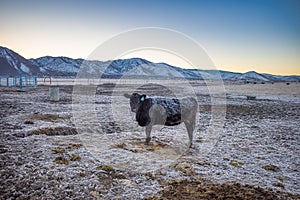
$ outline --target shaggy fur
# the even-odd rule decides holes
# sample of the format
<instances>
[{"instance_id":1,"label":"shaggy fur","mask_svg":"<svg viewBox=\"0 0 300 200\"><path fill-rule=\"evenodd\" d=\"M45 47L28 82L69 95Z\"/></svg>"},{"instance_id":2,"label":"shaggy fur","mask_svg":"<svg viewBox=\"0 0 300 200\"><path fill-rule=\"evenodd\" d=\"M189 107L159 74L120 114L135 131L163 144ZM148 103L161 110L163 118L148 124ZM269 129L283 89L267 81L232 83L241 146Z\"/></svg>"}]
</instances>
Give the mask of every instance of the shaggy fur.
<instances>
[{"instance_id":1,"label":"shaggy fur","mask_svg":"<svg viewBox=\"0 0 300 200\"><path fill-rule=\"evenodd\" d=\"M183 122L185 123L188 132L189 140L190 141L189 146L192 146L193 133L195 126L196 114L198 106L196 99L189 97L181 99L171 98L155 97L147 98L146 95L141 95L137 93L133 93L130 97L130 105L132 112L136 112L136 120L140 126L146 126L146 140L145 144L148 145L151 139L151 130L153 125L161 125L172 126L177 125Z\"/></svg>"}]
</instances>

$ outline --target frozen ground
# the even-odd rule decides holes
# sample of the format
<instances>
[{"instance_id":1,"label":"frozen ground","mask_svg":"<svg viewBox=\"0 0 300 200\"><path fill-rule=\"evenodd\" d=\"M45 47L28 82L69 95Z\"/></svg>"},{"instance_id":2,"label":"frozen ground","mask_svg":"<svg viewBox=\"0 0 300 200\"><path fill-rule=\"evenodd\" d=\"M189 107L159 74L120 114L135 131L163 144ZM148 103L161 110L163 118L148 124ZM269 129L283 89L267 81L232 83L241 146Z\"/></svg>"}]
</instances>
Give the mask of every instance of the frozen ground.
<instances>
[{"instance_id":1,"label":"frozen ground","mask_svg":"<svg viewBox=\"0 0 300 200\"><path fill-rule=\"evenodd\" d=\"M284 83L266 84L250 84L240 85L226 82L225 93L215 99L209 96L219 90L212 85L209 91L203 82L191 84L197 96L199 107L193 149L187 149L187 135L184 125L171 127L155 126L152 132L153 140L149 146L143 146L145 137L144 129L138 126L129 110L128 100L122 95L136 87L137 91L151 95L169 96L173 94L166 89L151 85L139 88L138 86L105 84L97 87L79 88L82 92L72 100L73 86L60 86L60 100L56 102L50 101L49 88L45 86L21 92L12 88L0 88L0 160L0 199L54 198L63 199L85 199L89 198L108 199L200 199L216 199L220 198L237 199L300 199L300 157L300 133L299 129L300 119L300 84L294 83L288 85ZM256 100L247 100L246 96L256 96ZM178 86L178 92L184 93L184 88ZM222 100L222 95L227 98Z\"/></svg>"}]
</instances>

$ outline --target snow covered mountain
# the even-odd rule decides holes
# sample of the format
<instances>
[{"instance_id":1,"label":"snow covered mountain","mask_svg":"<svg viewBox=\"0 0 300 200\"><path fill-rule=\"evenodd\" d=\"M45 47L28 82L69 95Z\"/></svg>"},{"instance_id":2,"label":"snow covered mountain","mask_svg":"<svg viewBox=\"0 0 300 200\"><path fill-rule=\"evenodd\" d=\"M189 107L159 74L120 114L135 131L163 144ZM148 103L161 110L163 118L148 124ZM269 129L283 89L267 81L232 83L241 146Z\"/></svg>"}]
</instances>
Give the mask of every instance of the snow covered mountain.
<instances>
[{"instance_id":1,"label":"snow covered mountain","mask_svg":"<svg viewBox=\"0 0 300 200\"><path fill-rule=\"evenodd\" d=\"M202 79L216 80L220 77L224 80L234 81L265 82L286 81L290 82L295 81L300 81L300 76L282 76L267 74L262 74L252 71L244 73L239 73L217 70L185 69L164 63L153 63L147 60L139 58L123 59L102 62L95 60L74 59L66 57L55 57L47 56L34 59L26 59L10 49L4 47L0 47L0 76L15 76L21 73L28 75L36 75L41 77L45 76L60 77L72 77L76 76L78 72L86 74L87 76L96 77L116 78L127 77L144 77L167 78L180 78L204 80Z\"/></svg>"},{"instance_id":2,"label":"snow covered mountain","mask_svg":"<svg viewBox=\"0 0 300 200\"><path fill-rule=\"evenodd\" d=\"M56 57L46 56L41 58L33 59L29 59L32 63L39 67L43 75L47 75L49 76L53 75L58 76L68 76L76 74L79 70L81 65L84 60L82 59L73 59L66 57Z\"/></svg>"},{"instance_id":3,"label":"snow covered mountain","mask_svg":"<svg viewBox=\"0 0 300 200\"><path fill-rule=\"evenodd\" d=\"M30 75L40 75L41 73L40 68L31 62L10 49L3 47L0 46L0 75L5 76L16 75L20 75L18 74L22 73Z\"/></svg>"},{"instance_id":4,"label":"snow covered mountain","mask_svg":"<svg viewBox=\"0 0 300 200\"><path fill-rule=\"evenodd\" d=\"M267 77L254 71L249 71L251 72L247 72L243 74L238 77L239 80L254 81L270 81Z\"/></svg>"},{"instance_id":5,"label":"snow covered mountain","mask_svg":"<svg viewBox=\"0 0 300 200\"><path fill-rule=\"evenodd\" d=\"M300 76L294 76L296 75L288 76L273 75L271 74L262 74L270 80L275 82L278 81L294 82L299 82L300 80Z\"/></svg>"}]
</instances>

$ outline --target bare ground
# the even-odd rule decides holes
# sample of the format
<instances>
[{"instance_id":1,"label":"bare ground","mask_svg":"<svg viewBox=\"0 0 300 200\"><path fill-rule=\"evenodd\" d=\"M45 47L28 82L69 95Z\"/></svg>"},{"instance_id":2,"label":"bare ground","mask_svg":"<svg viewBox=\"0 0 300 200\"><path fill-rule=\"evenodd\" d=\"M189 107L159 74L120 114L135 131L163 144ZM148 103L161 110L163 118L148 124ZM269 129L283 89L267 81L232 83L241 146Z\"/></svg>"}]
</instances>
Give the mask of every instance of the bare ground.
<instances>
[{"instance_id":1,"label":"bare ground","mask_svg":"<svg viewBox=\"0 0 300 200\"><path fill-rule=\"evenodd\" d=\"M218 140L210 151L204 155L202 149L208 143L208 139L212 108L211 100L203 85L195 85L201 92L197 93L199 104L198 124L194 140L194 148L186 152L185 141L181 142L186 135L184 126L166 128L158 127L153 130L153 140L149 146L144 146L144 130L136 125L132 116L124 121L115 119L111 114L112 94L115 88L111 85L98 85L95 97L96 121L90 120L91 126L78 127L72 119L72 86L60 86L60 101L56 102L49 101L49 88L45 86L21 92L12 88L0 88L0 160L0 199L31 199L35 198L56 199L197 199L300 199L299 146L300 102L299 85L293 83L288 86L278 83L278 85L266 84L262 87L272 88L264 93L259 85L226 85L227 96L224 126L218 134ZM170 95L167 90L152 86L138 89L150 95ZM257 95L257 100L247 100L245 95ZM126 86L120 89L118 98L123 99L121 93L126 92ZM96 134L107 136L106 140L98 139ZM86 135L95 137L87 140ZM124 97L127 107L129 102ZM183 137L175 138L182 133ZM223 111L224 105L219 105Z\"/></svg>"}]
</instances>

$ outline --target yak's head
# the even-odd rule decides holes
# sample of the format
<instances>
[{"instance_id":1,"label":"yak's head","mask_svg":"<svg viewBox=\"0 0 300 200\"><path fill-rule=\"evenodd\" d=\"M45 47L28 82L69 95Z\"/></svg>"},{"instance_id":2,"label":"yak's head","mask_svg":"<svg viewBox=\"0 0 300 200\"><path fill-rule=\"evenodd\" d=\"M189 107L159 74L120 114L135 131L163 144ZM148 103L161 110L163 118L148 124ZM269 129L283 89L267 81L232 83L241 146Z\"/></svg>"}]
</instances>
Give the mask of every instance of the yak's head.
<instances>
[{"instance_id":1,"label":"yak's head","mask_svg":"<svg viewBox=\"0 0 300 200\"><path fill-rule=\"evenodd\" d=\"M124 96L128 98L130 98L130 103L131 111L136 113L136 120L140 126L147 126L150 122L149 111L151 107L151 101L148 100L150 99L146 99L146 95L141 95L137 93L134 93L131 95L130 96L125 94Z\"/></svg>"},{"instance_id":2,"label":"yak's head","mask_svg":"<svg viewBox=\"0 0 300 200\"><path fill-rule=\"evenodd\" d=\"M146 99L146 95L142 94L144 95L141 95L137 93L133 93L132 95L124 94L124 96L130 99L130 103L131 111L133 112L137 112L138 106L139 108L140 103L144 102Z\"/></svg>"}]
</instances>

